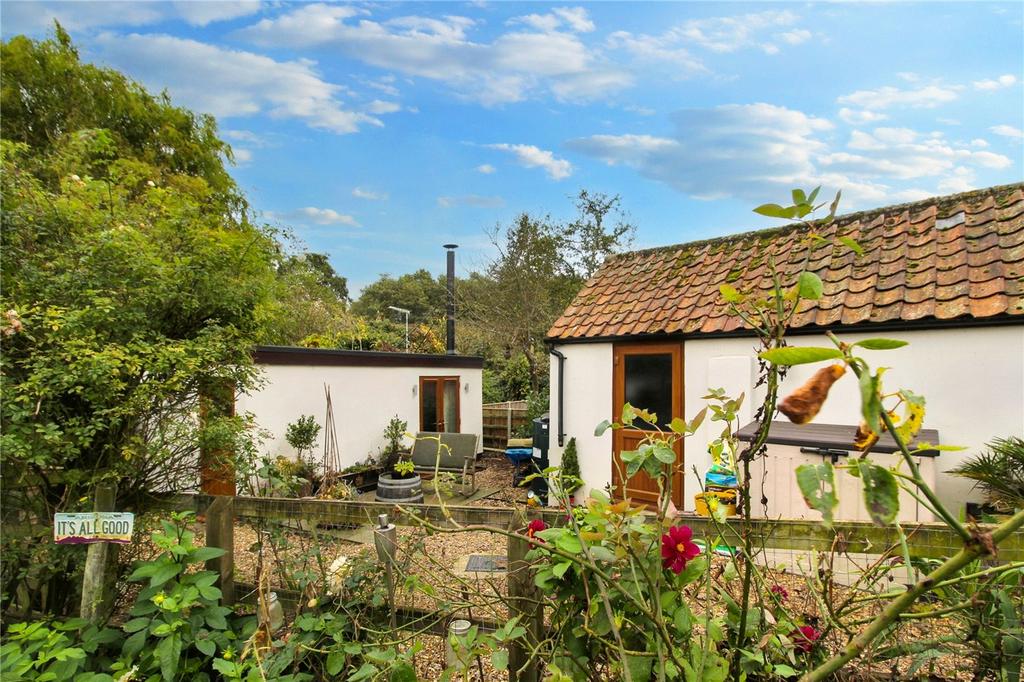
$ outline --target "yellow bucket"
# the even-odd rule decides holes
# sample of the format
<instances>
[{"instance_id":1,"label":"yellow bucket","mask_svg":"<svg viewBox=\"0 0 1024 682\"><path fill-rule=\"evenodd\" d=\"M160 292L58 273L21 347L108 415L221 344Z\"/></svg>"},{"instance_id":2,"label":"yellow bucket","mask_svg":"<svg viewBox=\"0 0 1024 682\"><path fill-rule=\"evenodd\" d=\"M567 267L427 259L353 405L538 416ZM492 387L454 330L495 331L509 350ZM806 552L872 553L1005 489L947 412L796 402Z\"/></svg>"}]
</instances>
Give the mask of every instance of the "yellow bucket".
<instances>
[{"instance_id":1,"label":"yellow bucket","mask_svg":"<svg viewBox=\"0 0 1024 682\"><path fill-rule=\"evenodd\" d=\"M736 516L736 502L737 496L736 491L726 491L724 492L708 492L695 495L695 510L697 515L708 517L711 516L710 506L724 506L726 516Z\"/></svg>"}]
</instances>

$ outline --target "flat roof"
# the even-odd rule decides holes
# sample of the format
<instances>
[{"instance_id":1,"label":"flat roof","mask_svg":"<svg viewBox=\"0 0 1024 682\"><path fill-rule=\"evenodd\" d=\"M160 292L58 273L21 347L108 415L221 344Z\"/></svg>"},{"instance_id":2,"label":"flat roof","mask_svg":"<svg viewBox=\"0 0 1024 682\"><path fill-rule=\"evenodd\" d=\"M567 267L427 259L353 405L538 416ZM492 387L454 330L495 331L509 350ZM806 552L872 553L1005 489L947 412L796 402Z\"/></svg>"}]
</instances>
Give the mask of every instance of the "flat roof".
<instances>
[{"instance_id":1,"label":"flat roof","mask_svg":"<svg viewBox=\"0 0 1024 682\"><path fill-rule=\"evenodd\" d=\"M314 348L282 346L257 346L252 353L256 364L274 365L324 366L459 368L482 369L484 361L482 357L459 355L433 354Z\"/></svg>"}]
</instances>

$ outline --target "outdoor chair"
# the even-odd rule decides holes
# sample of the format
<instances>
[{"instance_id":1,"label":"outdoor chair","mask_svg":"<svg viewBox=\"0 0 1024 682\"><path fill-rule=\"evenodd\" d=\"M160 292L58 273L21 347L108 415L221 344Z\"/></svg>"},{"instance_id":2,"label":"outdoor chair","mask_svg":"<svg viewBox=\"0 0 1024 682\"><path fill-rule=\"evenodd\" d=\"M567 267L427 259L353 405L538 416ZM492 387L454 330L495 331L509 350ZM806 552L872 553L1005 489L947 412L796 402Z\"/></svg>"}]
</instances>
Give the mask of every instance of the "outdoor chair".
<instances>
[{"instance_id":1,"label":"outdoor chair","mask_svg":"<svg viewBox=\"0 0 1024 682\"><path fill-rule=\"evenodd\" d=\"M476 434L456 433L418 432L412 449L411 458L416 472L421 474L438 472L453 473L459 475L466 494L471 494L476 490L475 481L475 473L479 439ZM438 436L441 446L439 451ZM468 483L468 492L465 488Z\"/></svg>"}]
</instances>

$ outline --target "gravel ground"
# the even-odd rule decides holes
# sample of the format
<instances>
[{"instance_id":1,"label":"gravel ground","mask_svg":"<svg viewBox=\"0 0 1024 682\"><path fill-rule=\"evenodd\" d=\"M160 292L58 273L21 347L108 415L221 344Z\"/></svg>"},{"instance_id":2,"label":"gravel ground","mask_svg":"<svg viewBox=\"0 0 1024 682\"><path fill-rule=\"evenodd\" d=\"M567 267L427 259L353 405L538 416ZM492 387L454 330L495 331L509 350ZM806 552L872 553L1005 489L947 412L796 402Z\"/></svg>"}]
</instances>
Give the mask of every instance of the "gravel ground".
<instances>
[{"instance_id":1,"label":"gravel ground","mask_svg":"<svg viewBox=\"0 0 1024 682\"><path fill-rule=\"evenodd\" d=\"M506 555L507 538L488 532L426 534L419 529L399 528L400 559L408 562L406 573L418 577L434 594L405 590L398 595L400 604L433 610L443 603L455 606L454 616L467 616L463 603L472 594L473 617L504 621L508 615L502 600L507 588L506 573L468 573L464 571L469 555ZM372 530L362 529L307 532L287 529L274 532L274 541L265 544L262 559L258 550L261 533L254 525L239 523L235 529L235 553L236 581L255 584L260 565L270 572L271 586L284 587L283 575L298 570L325 570L338 555L353 556L363 551L373 552ZM476 474L479 491L501 489L490 497L470 502L481 506L511 505L525 501L525 491L511 487L512 467L503 457L486 458L487 468ZM766 579L783 587L790 593L786 605L808 623L817 623L821 606L806 577L782 571L765 570ZM426 634L418 639L425 648L414 658L418 676L424 680L436 680L445 666L444 639ZM972 680L968 661L948 655L930 661L919 673L932 680ZM932 619L927 622L912 622L901 626L899 638L902 642L919 641L954 632L953 621ZM899 679L911 663L905 660L898 669L861 663L844 671L844 679L857 680ZM690 595L695 613L707 608L719 615L725 608L717 594L707 601L705 593L694 590ZM721 575L727 560L716 556L713 561L717 582L737 598L742 590L739 579L725 581ZM123 555L122 561L151 558L156 552L149 542L137 542ZM507 680L507 673L497 671L484 659L484 681ZM834 633L824 645L835 651L843 645L841 633ZM851 592L848 587L836 587L832 602L837 604ZM140 520L136 525L141 537L147 537L150 520ZM204 544L203 524L195 524L196 545ZM122 596L122 603L129 604L135 593L129 587ZM864 610L863 618L870 618L880 607ZM470 672L470 679L480 680L475 664Z\"/></svg>"}]
</instances>

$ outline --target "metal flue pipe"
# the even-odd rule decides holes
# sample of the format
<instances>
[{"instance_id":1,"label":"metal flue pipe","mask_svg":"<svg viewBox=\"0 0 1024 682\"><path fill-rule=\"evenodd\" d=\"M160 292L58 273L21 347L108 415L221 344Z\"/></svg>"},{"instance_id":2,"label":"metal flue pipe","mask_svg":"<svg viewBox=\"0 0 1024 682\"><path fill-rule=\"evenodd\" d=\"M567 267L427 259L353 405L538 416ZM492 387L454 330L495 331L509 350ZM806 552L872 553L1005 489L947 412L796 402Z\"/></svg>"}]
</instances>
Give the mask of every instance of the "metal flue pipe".
<instances>
[{"instance_id":1,"label":"metal flue pipe","mask_svg":"<svg viewBox=\"0 0 1024 682\"><path fill-rule=\"evenodd\" d=\"M446 314L447 318L446 325L446 351L448 355L452 355L456 354L455 337L455 250L459 246L455 244L445 244L444 247L447 251L447 297Z\"/></svg>"}]
</instances>

